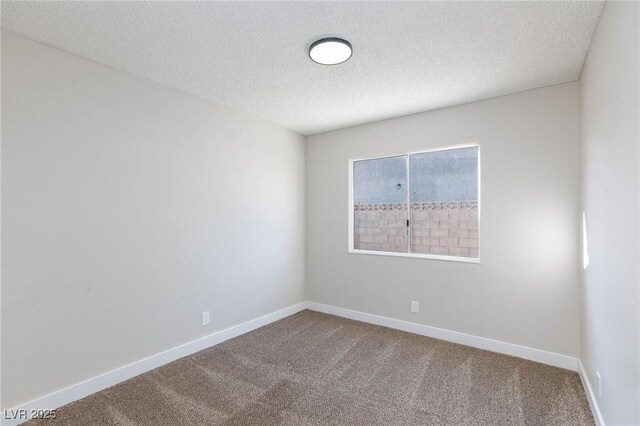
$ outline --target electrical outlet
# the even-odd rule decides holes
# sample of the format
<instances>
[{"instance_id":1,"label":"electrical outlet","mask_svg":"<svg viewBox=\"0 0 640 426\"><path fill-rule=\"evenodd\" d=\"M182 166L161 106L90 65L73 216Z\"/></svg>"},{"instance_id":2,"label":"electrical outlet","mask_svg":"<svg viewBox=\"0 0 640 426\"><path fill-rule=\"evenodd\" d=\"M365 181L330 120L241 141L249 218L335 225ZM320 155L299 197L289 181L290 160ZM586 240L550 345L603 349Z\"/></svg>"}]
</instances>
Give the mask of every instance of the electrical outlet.
<instances>
[{"instance_id":1,"label":"electrical outlet","mask_svg":"<svg viewBox=\"0 0 640 426\"><path fill-rule=\"evenodd\" d=\"M596 370L597 384L597 388L598 398L600 399L602 396L602 386L600 373L597 371Z\"/></svg>"},{"instance_id":2,"label":"electrical outlet","mask_svg":"<svg viewBox=\"0 0 640 426\"><path fill-rule=\"evenodd\" d=\"M210 311L206 311L202 313L202 326L206 326L206 325L210 324Z\"/></svg>"},{"instance_id":3,"label":"electrical outlet","mask_svg":"<svg viewBox=\"0 0 640 426\"><path fill-rule=\"evenodd\" d=\"M414 313L419 313L419 302L417 301L411 301L411 312Z\"/></svg>"}]
</instances>

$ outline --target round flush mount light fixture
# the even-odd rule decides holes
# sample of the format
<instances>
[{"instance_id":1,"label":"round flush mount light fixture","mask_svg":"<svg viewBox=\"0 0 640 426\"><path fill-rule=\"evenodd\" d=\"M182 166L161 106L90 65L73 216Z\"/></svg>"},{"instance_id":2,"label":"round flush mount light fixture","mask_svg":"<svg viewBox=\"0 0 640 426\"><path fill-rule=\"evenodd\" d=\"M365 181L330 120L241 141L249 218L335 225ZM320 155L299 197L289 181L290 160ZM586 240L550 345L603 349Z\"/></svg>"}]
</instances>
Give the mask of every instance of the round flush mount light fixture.
<instances>
[{"instance_id":1,"label":"round flush mount light fixture","mask_svg":"<svg viewBox=\"0 0 640 426\"><path fill-rule=\"evenodd\" d=\"M352 56L352 45L347 41L340 38L330 37L332 38L325 38L315 41L309 48L309 57L316 63L324 65L336 65L346 61Z\"/></svg>"}]
</instances>

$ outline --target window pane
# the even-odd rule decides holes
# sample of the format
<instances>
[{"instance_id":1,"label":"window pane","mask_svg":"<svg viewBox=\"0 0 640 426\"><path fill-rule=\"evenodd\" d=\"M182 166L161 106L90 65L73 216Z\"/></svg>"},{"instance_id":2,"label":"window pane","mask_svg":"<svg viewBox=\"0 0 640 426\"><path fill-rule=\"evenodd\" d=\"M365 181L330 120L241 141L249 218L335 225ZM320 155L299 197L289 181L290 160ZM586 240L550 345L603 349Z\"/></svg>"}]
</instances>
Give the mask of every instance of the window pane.
<instances>
[{"instance_id":1,"label":"window pane","mask_svg":"<svg viewBox=\"0 0 640 426\"><path fill-rule=\"evenodd\" d=\"M478 146L410 155L410 166L411 252L428 254L478 258Z\"/></svg>"},{"instance_id":2,"label":"window pane","mask_svg":"<svg viewBox=\"0 0 640 426\"><path fill-rule=\"evenodd\" d=\"M354 249L406 253L408 250L407 229L407 175L406 156L400 156L378 159L357 161L353 162L354 226Z\"/></svg>"}]
</instances>

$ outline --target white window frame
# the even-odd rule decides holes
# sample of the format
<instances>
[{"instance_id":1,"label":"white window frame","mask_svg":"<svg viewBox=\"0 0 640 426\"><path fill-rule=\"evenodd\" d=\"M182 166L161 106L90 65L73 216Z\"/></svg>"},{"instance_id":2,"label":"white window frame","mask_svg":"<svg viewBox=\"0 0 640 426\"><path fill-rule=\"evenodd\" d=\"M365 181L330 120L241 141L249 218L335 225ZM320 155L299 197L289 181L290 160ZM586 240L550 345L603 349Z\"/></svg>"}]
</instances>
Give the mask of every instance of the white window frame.
<instances>
[{"instance_id":1,"label":"white window frame","mask_svg":"<svg viewBox=\"0 0 640 426\"><path fill-rule=\"evenodd\" d=\"M482 238L481 213L481 151L479 143L470 143L429 149L405 153L355 159L348 159L348 174L349 180L348 185L348 253L355 254L386 256L423 259L450 261L463 263L480 264ZM406 156L407 166L407 193L408 197L407 202L408 214L410 219L410 178L409 159L411 155L442 151L471 147L478 147L478 176L477 176L478 188L478 258L455 256L427 254L406 252L408 253L354 249L354 193L353 166L355 162L388 158ZM411 227L410 225L407 234L407 244L408 252L411 248Z\"/></svg>"}]
</instances>

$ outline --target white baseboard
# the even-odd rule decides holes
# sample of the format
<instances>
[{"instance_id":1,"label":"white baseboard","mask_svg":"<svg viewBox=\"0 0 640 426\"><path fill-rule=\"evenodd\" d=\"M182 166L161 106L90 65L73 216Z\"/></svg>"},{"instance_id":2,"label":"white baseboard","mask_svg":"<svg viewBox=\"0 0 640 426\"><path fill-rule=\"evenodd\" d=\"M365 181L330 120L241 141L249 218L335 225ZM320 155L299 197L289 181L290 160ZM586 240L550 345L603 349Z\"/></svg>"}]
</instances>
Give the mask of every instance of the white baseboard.
<instances>
[{"instance_id":1,"label":"white baseboard","mask_svg":"<svg viewBox=\"0 0 640 426\"><path fill-rule=\"evenodd\" d=\"M603 421L587 376L581 363L577 358L505 342L396 319L313 302L302 302L283 309L183 344L154 355L110 371L28 402L2 413L2 426L13 426L23 423L29 419L6 419L7 413L17 413L24 409L28 415L32 410L43 409L54 409L85 397L163 365L256 329L306 309L312 310L434 338L518 357L578 372L581 378L596 423L600 426L605 426Z\"/></svg>"},{"instance_id":2,"label":"white baseboard","mask_svg":"<svg viewBox=\"0 0 640 426\"><path fill-rule=\"evenodd\" d=\"M597 426L605 426L604 422L588 377L582 363L578 358L514 344L443 329L358 311L312 302L307 302L308 309L368 323L379 325L416 334L474 347L517 357L578 372L595 422Z\"/></svg>"},{"instance_id":3,"label":"white baseboard","mask_svg":"<svg viewBox=\"0 0 640 426\"><path fill-rule=\"evenodd\" d=\"M522 358L578 372L578 358L519 345L472 335L420 324L391 318L333 306L307 301L309 309L316 311L395 329L465 345Z\"/></svg>"},{"instance_id":4,"label":"white baseboard","mask_svg":"<svg viewBox=\"0 0 640 426\"><path fill-rule=\"evenodd\" d=\"M595 395L588 376L581 361L578 360L579 371L578 372L580 376L593 416L595 422L597 426L605 426L605 424L598 406Z\"/></svg>"},{"instance_id":5,"label":"white baseboard","mask_svg":"<svg viewBox=\"0 0 640 426\"><path fill-rule=\"evenodd\" d=\"M163 365L251 331L306 309L308 303L302 302L286 308L211 334L175 347L162 352L121 367L25 403L12 409L8 409L2 412L2 426L13 426L28 421L31 410L46 409L54 409L85 397ZM27 418L18 419L5 417L14 417L17 413L26 413Z\"/></svg>"}]
</instances>

